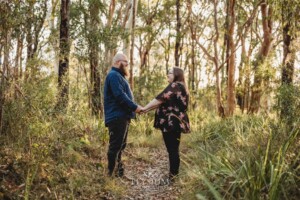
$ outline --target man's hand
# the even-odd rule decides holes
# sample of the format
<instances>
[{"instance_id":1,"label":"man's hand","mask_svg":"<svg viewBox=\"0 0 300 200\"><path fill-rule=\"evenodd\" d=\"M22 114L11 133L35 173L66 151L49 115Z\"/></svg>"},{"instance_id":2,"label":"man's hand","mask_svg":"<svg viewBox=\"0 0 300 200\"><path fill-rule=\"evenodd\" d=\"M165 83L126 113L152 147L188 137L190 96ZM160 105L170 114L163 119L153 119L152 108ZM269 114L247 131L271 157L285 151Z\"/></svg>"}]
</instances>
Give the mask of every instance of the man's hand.
<instances>
[{"instance_id":1,"label":"man's hand","mask_svg":"<svg viewBox=\"0 0 300 200\"><path fill-rule=\"evenodd\" d=\"M135 113L139 113L143 111L144 108L142 106L138 105L137 110L136 108Z\"/></svg>"}]
</instances>

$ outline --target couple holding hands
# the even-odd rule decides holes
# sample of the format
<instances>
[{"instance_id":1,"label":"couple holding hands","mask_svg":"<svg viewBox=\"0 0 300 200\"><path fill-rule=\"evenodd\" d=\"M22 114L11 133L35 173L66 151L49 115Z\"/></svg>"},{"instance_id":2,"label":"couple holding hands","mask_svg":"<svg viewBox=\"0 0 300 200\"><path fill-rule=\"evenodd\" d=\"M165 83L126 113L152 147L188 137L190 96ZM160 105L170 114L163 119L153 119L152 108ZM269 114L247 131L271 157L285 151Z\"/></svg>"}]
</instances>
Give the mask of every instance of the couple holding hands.
<instances>
[{"instance_id":1,"label":"couple holding hands","mask_svg":"<svg viewBox=\"0 0 300 200\"><path fill-rule=\"evenodd\" d=\"M124 174L124 167L121 159L122 153L126 146L127 137L130 120L134 118L136 113L145 113L156 108L155 114L154 127L161 130L166 148L169 156L169 179L173 180L178 174L180 162L179 153L179 148L181 133L190 133L190 128L188 116L186 112L188 107L189 95L188 89L185 82L183 70L179 68L175 67L169 70L167 76L169 84L166 88L144 107L136 104L133 100L133 94L125 77L129 75L128 64L128 60L125 54L121 53L117 53L113 59L113 65L105 80L104 91L104 101L105 123L109 130L109 145L107 154L108 162L108 175L110 176L115 175L121 178Z\"/></svg>"}]
</instances>

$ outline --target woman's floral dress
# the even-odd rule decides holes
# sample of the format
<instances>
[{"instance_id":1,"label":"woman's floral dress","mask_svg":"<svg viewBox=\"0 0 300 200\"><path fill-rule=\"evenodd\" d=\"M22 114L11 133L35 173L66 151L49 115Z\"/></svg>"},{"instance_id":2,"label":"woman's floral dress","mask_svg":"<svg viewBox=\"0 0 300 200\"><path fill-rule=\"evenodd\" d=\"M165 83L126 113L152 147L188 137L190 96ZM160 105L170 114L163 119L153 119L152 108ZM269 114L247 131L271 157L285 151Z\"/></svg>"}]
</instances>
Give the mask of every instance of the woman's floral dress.
<instances>
[{"instance_id":1,"label":"woman's floral dress","mask_svg":"<svg viewBox=\"0 0 300 200\"><path fill-rule=\"evenodd\" d=\"M190 133L190 127L189 120L188 116L186 112L187 112L189 97L184 87L181 83L177 82L173 82L168 85L156 98L158 100L163 102L158 108L155 113L154 127L159 129L163 132L170 132L179 131L183 133Z\"/></svg>"}]
</instances>

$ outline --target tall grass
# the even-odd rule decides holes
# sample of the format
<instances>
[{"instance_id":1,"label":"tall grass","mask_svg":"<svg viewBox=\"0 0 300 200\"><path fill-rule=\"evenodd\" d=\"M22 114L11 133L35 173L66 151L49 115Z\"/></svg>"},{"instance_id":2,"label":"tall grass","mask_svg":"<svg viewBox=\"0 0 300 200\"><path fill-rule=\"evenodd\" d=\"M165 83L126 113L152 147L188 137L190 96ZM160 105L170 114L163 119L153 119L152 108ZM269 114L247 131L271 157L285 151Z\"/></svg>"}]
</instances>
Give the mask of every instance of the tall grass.
<instances>
[{"instance_id":1,"label":"tall grass","mask_svg":"<svg viewBox=\"0 0 300 200\"><path fill-rule=\"evenodd\" d=\"M11 166L9 171L12 175L19 178L11 179L11 184L25 185L12 193L8 190L3 192L13 199L21 197L25 199L39 199L41 196L47 199L64 198L72 194L73 198L77 198L80 192L82 196L82 183L95 182L96 178L103 176L102 171L97 169L101 164L101 152L107 139L106 129L103 122L91 116L88 106L85 99L70 99L68 111L64 113L55 112L56 96L56 91L52 84L56 81L55 77L47 77L22 85L21 92L23 93L17 96L8 94L4 108L4 123L3 132L0 139L0 166ZM87 196L99 193L101 187L98 183L94 183L95 187L87 188L92 193ZM75 91L83 98L85 91L75 90L70 89L72 93L71 97L76 96Z\"/></svg>"},{"instance_id":2,"label":"tall grass","mask_svg":"<svg viewBox=\"0 0 300 200\"><path fill-rule=\"evenodd\" d=\"M299 154L296 149L299 141L299 128L286 133L286 126L278 121L265 116L260 117L256 116L238 116L225 120L209 120L205 122L202 128L194 131L186 141L189 150L183 157L190 163L184 167L187 178L193 180L188 183L194 189L191 195L199 199L208 198L218 199L221 197L227 199L296 199L296 193L299 194L299 179L293 166L293 159L299 159Z\"/></svg>"}]
</instances>

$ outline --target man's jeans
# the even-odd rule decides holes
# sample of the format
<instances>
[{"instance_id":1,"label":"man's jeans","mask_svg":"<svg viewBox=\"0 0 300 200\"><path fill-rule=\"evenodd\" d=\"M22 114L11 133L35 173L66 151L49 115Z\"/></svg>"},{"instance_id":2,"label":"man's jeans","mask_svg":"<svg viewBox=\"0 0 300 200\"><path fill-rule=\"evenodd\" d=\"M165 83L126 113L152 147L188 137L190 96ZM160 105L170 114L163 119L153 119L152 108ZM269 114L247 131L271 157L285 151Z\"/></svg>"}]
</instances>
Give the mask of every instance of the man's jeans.
<instances>
[{"instance_id":1,"label":"man's jeans","mask_svg":"<svg viewBox=\"0 0 300 200\"><path fill-rule=\"evenodd\" d=\"M124 171L122 161L121 163L121 158L122 152L125 148L126 147L127 137L128 132L129 120L125 118L118 118L118 119L111 121L113 122L108 123L109 135L109 146L107 155L108 159L108 173L111 177L112 176L117 161L117 175L119 176L123 176Z\"/></svg>"}]
</instances>

